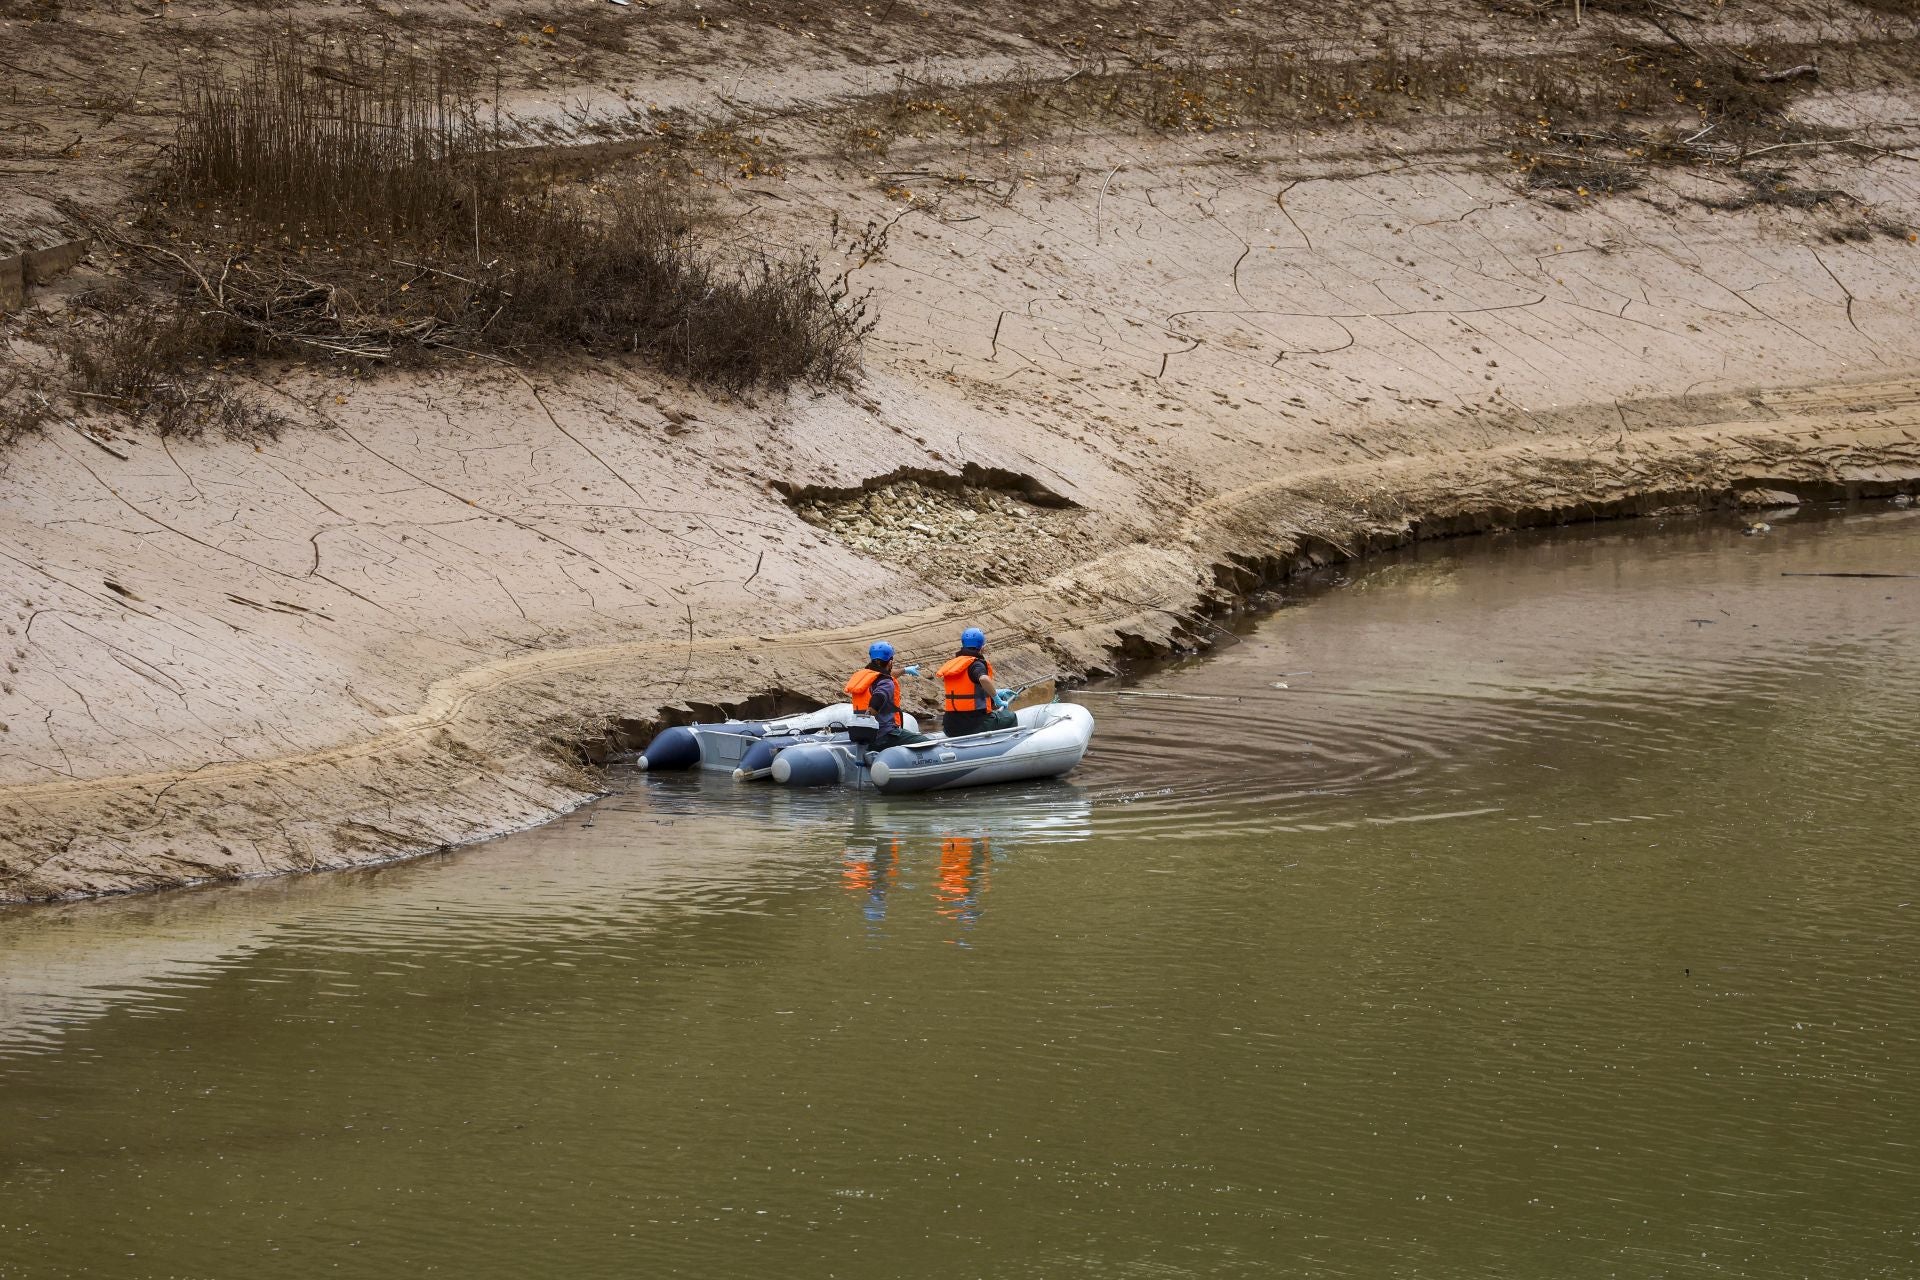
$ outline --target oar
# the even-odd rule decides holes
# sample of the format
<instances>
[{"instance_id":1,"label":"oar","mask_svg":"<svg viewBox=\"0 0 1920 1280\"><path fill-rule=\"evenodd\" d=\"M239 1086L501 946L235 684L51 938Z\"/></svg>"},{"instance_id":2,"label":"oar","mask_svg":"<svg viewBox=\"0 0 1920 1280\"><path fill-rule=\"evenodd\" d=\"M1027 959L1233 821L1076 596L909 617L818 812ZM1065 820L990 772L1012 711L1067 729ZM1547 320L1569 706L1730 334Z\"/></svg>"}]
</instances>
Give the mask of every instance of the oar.
<instances>
[{"instance_id":1,"label":"oar","mask_svg":"<svg viewBox=\"0 0 1920 1280\"><path fill-rule=\"evenodd\" d=\"M1050 703L1057 699L1057 678L1050 676L1019 687L1014 692L1015 696L1008 703L1005 709L1017 711L1022 708Z\"/></svg>"}]
</instances>

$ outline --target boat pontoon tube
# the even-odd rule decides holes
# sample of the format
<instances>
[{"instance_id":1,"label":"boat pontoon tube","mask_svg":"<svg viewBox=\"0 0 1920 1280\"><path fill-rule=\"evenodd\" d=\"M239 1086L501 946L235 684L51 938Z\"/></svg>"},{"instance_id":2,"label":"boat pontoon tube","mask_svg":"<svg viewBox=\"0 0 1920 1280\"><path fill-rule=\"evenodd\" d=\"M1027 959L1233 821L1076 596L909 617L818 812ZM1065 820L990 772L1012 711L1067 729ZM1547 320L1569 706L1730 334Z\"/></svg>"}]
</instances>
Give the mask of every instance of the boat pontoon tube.
<instances>
[{"instance_id":1,"label":"boat pontoon tube","mask_svg":"<svg viewBox=\"0 0 1920 1280\"><path fill-rule=\"evenodd\" d=\"M1051 703L1017 711L1018 725L1014 728L889 748L868 760L871 783L880 791L891 794L1053 777L1068 773L1084 757L1095 725L1091 713L1079 704Z\"/></svg>"}]
</instances>

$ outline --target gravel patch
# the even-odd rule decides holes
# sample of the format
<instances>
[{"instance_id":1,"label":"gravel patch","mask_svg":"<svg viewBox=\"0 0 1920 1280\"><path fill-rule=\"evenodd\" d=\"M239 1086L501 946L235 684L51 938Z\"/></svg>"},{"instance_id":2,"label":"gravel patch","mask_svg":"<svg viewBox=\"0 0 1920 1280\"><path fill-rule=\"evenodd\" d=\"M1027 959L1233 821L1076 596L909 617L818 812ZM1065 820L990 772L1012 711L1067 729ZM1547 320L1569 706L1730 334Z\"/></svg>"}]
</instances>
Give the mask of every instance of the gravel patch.
<instances>
[{"instance_id":1,"label":"gravel patch","mask_svg":"<svg viewBox=\"0 0 1920 1280\"><path fill-rule=\"evenodd\" d=\"M932 579L978 584L1030 580L1035 570L1047 571L1061 562L1077 539L1078 521L1075 511L1042 508L1004 491L974 486L950 492L907 479L839 502L803 501L795 506L802 519L865 554Z\"/></svg>"}]
</instances>

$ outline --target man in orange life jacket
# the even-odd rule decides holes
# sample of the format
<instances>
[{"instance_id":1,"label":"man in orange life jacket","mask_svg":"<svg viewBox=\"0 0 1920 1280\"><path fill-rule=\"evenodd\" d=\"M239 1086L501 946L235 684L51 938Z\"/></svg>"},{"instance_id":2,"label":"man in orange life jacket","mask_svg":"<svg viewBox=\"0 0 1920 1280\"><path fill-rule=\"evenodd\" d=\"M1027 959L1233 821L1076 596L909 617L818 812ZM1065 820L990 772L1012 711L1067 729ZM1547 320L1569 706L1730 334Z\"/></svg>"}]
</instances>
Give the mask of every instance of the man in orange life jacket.
<instances>
[{"instance_id":1,"label":"man in orange life jacket","mask_svg":"<svg viewBox=\"0 0 1920 1280\"><path fill-rule=\"evenodd\" d=\"M962 633L960 652L938 669L945 691L943 728L948 738L1014 727L1017 723L1015 715L1004 707L1013 694L996 689L992 664L984 657L985 634L978 628L968 628Z\"/></svg>"},{"instance_id":2,"label":"man in orange life jacket","mask_svg":"<svg viewBox=\"0 0 1920 1280\"><path fill-rule=\"evenodd\" d=\"M895 649L888 641L876 641L869 648L869 662L848 680L845 690L856 713L874 716L878 730L868 731L861 727L850 730L849 736L854 742L869 743L872 750L878 751L896 745L926 740L924 735L906 731L902 718L900 689L892 667ZM902 674L918 674L918 666L908 666Z\"/></svg>"}]
</instances>

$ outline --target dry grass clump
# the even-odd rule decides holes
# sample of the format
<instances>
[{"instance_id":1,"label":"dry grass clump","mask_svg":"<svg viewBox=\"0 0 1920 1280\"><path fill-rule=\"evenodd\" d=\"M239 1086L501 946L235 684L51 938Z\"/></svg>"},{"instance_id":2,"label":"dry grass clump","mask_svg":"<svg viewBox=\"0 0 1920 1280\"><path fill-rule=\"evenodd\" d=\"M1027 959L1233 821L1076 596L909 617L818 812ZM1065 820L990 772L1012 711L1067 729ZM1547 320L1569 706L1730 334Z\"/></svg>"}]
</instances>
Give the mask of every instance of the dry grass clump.
<instances>
[{"instance_id":1,"label":"dry grass clump","mask_svg":"<svg viewBox=\"0 0 1920 1280\"><path fill-rule=\"evenodd\" d=\"M81 293L58 319L40 311L28 312L0 349L0 447L9 446L51 424L72 424L103 411L113 411L166 439L197 439L210 432L228 439L256 441L274 438L289 424L245 380L228 371L217 356L224 343L223 322L191 307L154 306L135 290Z\"/></svg>"},{"instance_id":2,"label":"dry grass clump","mask_svg":"<svg viewBox=\"0 0 1920 1280\"><path fill-rule=\"evenodd\" d=\"M1517 158L1525 187L1530 191L1570 193L1582 197L1631 191L1645 184L1645 170L1584 153L1565 154L1533 152Z\"/></svg>"},{"instance_id":3,"label":"dry grass clump","mask_svg":"<svg viewBox=\"0 0 1920 1280\"><path fill-rule=\"evenodd\" d=\"M1734 211L1766 206L1806 211L1837 203L1856 204L1855 198L1838 188L1800 186L1787 170L1775 168L1756 168L1739 175L1747 188L1735 196L1714 203L1712 207Z\"/></svg>"},{"instance_id":4,"label":"dry grass clump","mask_svg":"<svg viewBox=\"0 0 1920 1280\"><path fill-rule=\"evenodd\" d=\"M627 117L582 117L577 124L581 131L612 139L641 140L629 149L637 158L679 169L694 177L718 177L724 173L742 179L783 176L786 171L784 150L768 134L746 130L737 120L715 120L682 108L651 109L642 114L631 106Z\"/></svg>"},{"instance_id":5,"label":"dry grass clump","mask_svg":"<svg viewBox=\"0 0 1920 1280\"><path fill-rule=\"evenodd\" d=\"M482 114L480 85L447 62L385 48L334 53L284 39L235 79L209 75L192 86L172 163L139 247L150 262L184 277L198 308L221 323L223 351L241 355L314 353L372 362L418 360L451 353L518 361L578 352L637 355L672 373L728 390L838 379L852 373L869 324L862 301L823 280L813 259L762 254L724 260L705 245L692 210L662 183L614 185L515 154L498 122Z\"/></svg>"},{"instance_id":6,"label":"dry grass clump","mask_svg":"<svg viewBox=\"0 0 1920 1280\"><path fill-rule=\"evenodd\" d=\"M13 368L0 371L0 450L8 447L42 429L52 415L52 407L45 390L44 380L28 369Z\"/></svg>"},{"instance_id":7,"label":"dry grass clump","mask_svg":"<svg viewBox=\"0 0 1920 1280\"><path fill-rule=\"evenodd\" d=\"M1804 213L1826 211L1829 215L1823 228L1828 237L1837 242L1867 240L1877 236L1901 241L1913 239L1913 232L1904 224L1886 216L1882 210L1839 188L1800 185L1789 170L1782 168L1752 168L1739 174L1745 189L1726 199L1707 202L1709 208L1738 212L1756 208L1778 208Z\"/></svg>"},{"instance_id":8,"label":"dry grass clump","mask_svg":"<svg viewBox=\"0 0 1920 1280\"><path fill-rule=\"evenodd\" d=\"M276 438L289 422L221 371L221 354L246 340L223 316L195 309L190 303L175 309L103 308L97 323L85 324L65 334L61 345L67 360L66 393L95 406L111 406L163 438L198 439L210 431L226 439L259 440Z\"/></svg>"}]
</instances>

